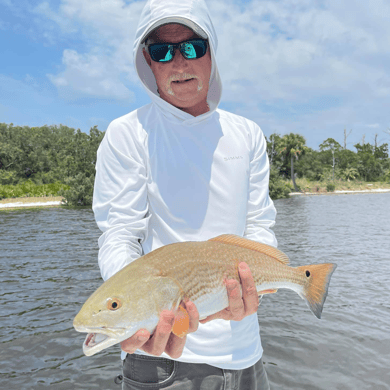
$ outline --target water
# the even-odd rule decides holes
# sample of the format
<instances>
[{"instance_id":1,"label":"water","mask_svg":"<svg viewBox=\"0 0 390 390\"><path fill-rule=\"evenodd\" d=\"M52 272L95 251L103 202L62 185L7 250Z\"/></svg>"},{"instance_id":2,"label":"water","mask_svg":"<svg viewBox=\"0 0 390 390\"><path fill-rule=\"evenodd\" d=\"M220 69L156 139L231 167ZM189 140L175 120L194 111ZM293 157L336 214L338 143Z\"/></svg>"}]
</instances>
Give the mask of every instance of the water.
<instances>
[{"instance_id":1,"label":"water","mask_svg":"<svg viewBox=\"0 0 390 390\"><path fill-rule=\"evenodd\" d=\"M333 276L321 321L315 318L301 299L294 292L283 290L264 298L258 312L264 351L263 358L272 389L338 389L365 390L390 389L390 301L390 194L356 194L352 195L298 197L275 201L278 212L276 229L280 249L289 254L293 266L323 262L334 262L339 265ZM85 209L79 210L50 208L48 209L0 211L0 389L121 389L112 380L122 371L118 345L91 357L84 356L81 347L85 335L73 331L72 320L85 300L101 283L97 260L97 242L100 232L97 228L91 210Z\"/></svg>"}]
</instances>

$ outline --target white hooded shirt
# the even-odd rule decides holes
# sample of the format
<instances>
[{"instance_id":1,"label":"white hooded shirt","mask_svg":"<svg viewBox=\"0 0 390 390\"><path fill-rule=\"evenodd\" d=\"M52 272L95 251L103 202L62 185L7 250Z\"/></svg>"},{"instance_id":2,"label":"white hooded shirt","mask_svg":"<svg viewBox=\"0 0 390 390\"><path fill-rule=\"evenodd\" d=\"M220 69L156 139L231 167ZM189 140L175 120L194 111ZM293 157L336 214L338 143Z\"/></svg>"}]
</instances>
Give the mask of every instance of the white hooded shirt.
<instances>
[{"instance_id":1,"label":"white hooded shirt","mask_svg":"<svg viewBox=\"0 0 390 390\"><path fill-rule=\"evenodd\" d=\"M215 57L217 38L204 0L149 0L142 11L134 45L134 61L138 76L153 102L111 122L97 153L96 174L93 201L93 209L98 226L103 233L99 239L99 261L102 277L106 280L132 261L164 245L177 242L206 240L225 233L234 234L277 247L277 241L271 229L275 222L276 211L268 193L269 169L265 140L261 130L254 122L217 108L221 98L222 86ZM211 53L212 67L207 99L210 109L207 113L195 117L160 99L154 76L144 58L141 43L156 23L171 16L189 19L207 34ZM177 360L164 353L160 357L189 363L203 363L225 369L244 369L253 365L261 358L263 350L261 345L257 315L253 314L240 321L215 320L200 325L196 332L188 334L182 355ZM137 354L148 355L143 350L136 350ZM122 360L127 355L122 350Z\"/></svg>"}]
</instances>

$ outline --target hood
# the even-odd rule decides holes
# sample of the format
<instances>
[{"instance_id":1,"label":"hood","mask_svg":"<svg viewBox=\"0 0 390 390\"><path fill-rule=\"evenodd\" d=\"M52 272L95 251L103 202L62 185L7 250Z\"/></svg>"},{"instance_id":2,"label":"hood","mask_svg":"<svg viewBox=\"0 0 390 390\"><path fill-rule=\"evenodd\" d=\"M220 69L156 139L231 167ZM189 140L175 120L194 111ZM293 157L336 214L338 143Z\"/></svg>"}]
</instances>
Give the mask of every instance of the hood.
<instances>
[{"instance_id":1,"label":"hood","mask_svg":"<svg viewBox=\"0 0 390 390\"><path fill-rule=\"evenodd\" d=\"M184 124L193 124L208 118L217 108L221 98L222 90L222 85L215 57L218 42L215 30L211 20L207 6L204 0L148 0L142 12L136 34L133 51L133 55L136 72L152 101L161 111L164 116ZM195 31L198 31L199 35L207 35L211 54L212 65L207 98L207 102L211 111L196 117L195 117L179 109L160 98L158 93L155 78L142 53L143 42L147 35L153 30L154 26L167 22L171 22L181 20L185 19L189 21L188 25L193 26Z\"/></svg>"}]
</instances>

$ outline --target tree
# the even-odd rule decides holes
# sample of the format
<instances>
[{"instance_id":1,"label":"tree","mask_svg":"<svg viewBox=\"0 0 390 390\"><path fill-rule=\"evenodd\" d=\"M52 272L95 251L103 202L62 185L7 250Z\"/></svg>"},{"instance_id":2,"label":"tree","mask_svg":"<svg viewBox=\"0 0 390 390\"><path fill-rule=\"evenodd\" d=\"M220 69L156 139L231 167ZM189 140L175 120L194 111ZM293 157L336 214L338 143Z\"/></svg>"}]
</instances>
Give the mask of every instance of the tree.
<instances>
[{"instance_id":1,"label":"tree","mask_svg":"<svg viewBox=\"0 0 390 390\"><path fill-rule=\"evenodd\" d=\"M278 158L280 152L281 146L281 138L279 134L271 134L269 138L269 142L267 139L267 149L270 166L272 166Z\"/></svg>"},{"instance_id":2,"label":"tree","mask_svg":"<svg viewBox=\"0 0 390 390\"><path fill-rule=\"evenodd\" d=\"M98 147L105 133L99 131L96 126L92 127L88 134L62 125L58 126L22 127L0 123L0 185L7 185L22 184L28 179L30 184L48 184L57 182L68 183L71 187L64 196L69 197L68 204L79 204L86 205L91 203L95 173L96 155Z\"/></svg>"},{"instance_id":3,"label":"tree","mask_svg":"<svg viewBox=\"0 0 390 390\"><path fill-rule=\"evenodd\" d=\"M341 149L341 145L336 141L332 138L329 138L319 145L321 151L323 152L327 152L332 155L332 166L331 164L333 171L333 181L335 178L335 167L336 163L335 152L339 152Z\"/></svg>"},{"instance_id":4,"label":"tree","mask_svg":"<svg viewBox=\"0 0 390 390\"><path fill-rule=\"evenodd\" d=\"M355 179L358 174L358 173L357 169L350 167L351 168L346 168L345 170L341 172L341 176L343 179L348 181L349 182L352 178L352 180Z\"/></svg>"},{"instance_id":5,"label":"tree","mask_svg":"<svg viewBox=\"0 0 390 390\"><path fill-rule=\"evenodd\" d=\"M306 152L308 148L306 146L306 141L304 137L298 134L291 133L283 136L281 140L281 148L282 148L280 153L286 157L286 161L290 160L291 168L291 177L294 186L294 190L297 192L299 191L295 181L294 166L294 159L297 160Z\"/></svg>"},{"instance_id":6,"label":"tree","mask_svg":"<svg viewBox=\"0 0 390 390\"><path fill-rule=\"evenodd\" d=\"M387 160L387 144L382 145L382 149L381 147L376 148L368 143L363 144L356 144L354 145L357 150L357 168L361 177L366 181L373 181L379 178L383 173L382 160ZM377 153L377 156L374 154Z\"/></svg>"},{"instance_id":7,"label":"tree","mask_svg":"<svg viewBox=\"0 0 390 390\"><path fill-rule=\"evenodd\" d=\"M322 174L324 170L324 165L320 158L320 153L308 147L306 151L302 156L296 164L294 164L294 169L299 177L304 177L311 181L320 180Z\"/></svg>"},{"instance_id":8,"label":"tree","mask_svg":"<svg viewBox=\"0 0 390 390\"><path fill-rule=\"evenodd\" d=\"M350 130L348 134L347 133L346 128L344 128L344 150L346 150L347 143L347 139L350 134L351 134L352 130L352 129Z\"/></svg>"}]
</instances>

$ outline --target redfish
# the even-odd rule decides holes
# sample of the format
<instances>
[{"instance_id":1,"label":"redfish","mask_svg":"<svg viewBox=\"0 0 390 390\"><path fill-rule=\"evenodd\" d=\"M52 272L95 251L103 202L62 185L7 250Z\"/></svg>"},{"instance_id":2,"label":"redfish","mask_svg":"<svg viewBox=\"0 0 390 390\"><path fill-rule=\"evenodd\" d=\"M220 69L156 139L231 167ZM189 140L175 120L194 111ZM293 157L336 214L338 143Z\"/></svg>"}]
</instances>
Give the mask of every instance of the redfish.
<instances>
[{"instance_id":1,"label":"redfish","mask_svg":"<svg viewBox=\"0 0 390 390\"><path fill-rule=\"evenodd\" d=\"M73 324L76 331L88 333L83 346L84 355L89 356L130 337L143 327L153 334L159 320L160 313L164 310L171 310L181 314L176 317L172 332L180 337L184 337L189 327L189 317L181 302L189 299L196 305L201 319L218 312L229 306L225 281L232 279L239 281L238 266L239 262L246 262L250 269L259 295L274 293L281 288L293 290L304 299L315 316L320 319L331 276L336 268L335 264L319 264L294 267L289 266L289 257L274 247L233 235L222 235L207 241L173 243L159 248L141 257L129 264L102 284L87 300L75 318Z\"/></svg>"}]
</instances>

